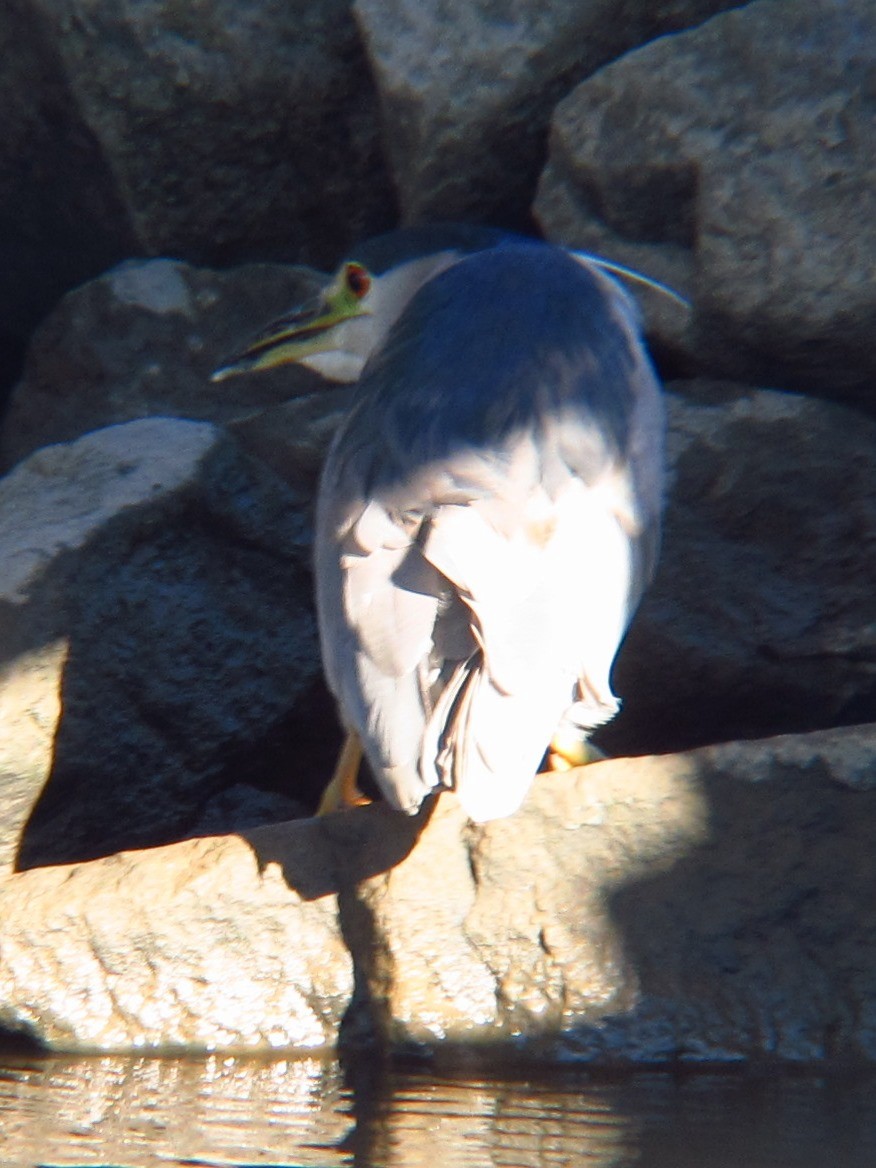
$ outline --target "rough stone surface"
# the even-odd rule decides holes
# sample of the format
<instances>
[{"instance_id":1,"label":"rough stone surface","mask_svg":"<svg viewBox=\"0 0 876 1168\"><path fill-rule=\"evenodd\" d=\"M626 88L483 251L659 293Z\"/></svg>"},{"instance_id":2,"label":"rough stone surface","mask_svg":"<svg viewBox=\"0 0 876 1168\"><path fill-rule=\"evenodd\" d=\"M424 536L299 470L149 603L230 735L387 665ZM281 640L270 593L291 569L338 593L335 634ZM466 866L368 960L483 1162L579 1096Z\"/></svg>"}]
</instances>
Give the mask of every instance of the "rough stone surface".
<instances>
[{"instance_id":1,"label":"rough stone surface","mask_svg":"<svg viewBox=\"0 0 876 1168\"><path fill-rule=\"evenodd\" d=\"M377 136L377 102L347 0L321 0L294 11L271 0L225 2L205 8L162 5L121 9L111 2L35 2L31 6L54 55L81 123L99 149L134 237L146 254L180 254L190 258L237 259L268 250L324 261L359 237L385 225L391 220L392 198L381 168Z\"/></svg>"},{"instance_id":2,"label":"rough stone surface","mask_svg":"<svg viewBox=\"0 0 876 1168\"><path fill-rule=\"evenodd\" d=\"M209 375L269 321L310 296L322 280L312 269L275 265L245 265L225 274L169 260L126 262L65 296L34 336L22 378L12 394L0 439L0 469L7 469L40 447L77 438L88 431L150 415L167 415L227 423L324 385L323 379L301 367L288 367L257 376L243 376L212 384Z\"/></svg>"},{"instance_id":3,"label":"rough stone surface","mask_svg":"<svg viewBox=\"0 0 876 1168\"><path fill-rule=\"evenodd\" d=\"M0 269L0 390L6 390L28 334L61 293L131 255L164 255L217 264L266 259L292 259L331 267L356 239L392 225L396 205L379 141L377 98L348 0L312 0L292 8L275 0L228 0L208 5L148 4L120 5L111 0L11 0L0 7L0 48L4 62L0 85L5 130L0 143L0 223L3 241Z\"/></svg>"},{"instance_id":4,"label":"rough stone surface","mask_svg":"<svg viewBox=\"0 0 876 1168\"><path fill-rule=\"evenodd\" d=\"M292 487L314 502L322 463L335 431L349 408L354 391L350 386L329 386L325 382L312 394L253 412L232 422L229 427L242 447L266 464Z\"/></svg>"},{"instance_id":5,"label":"rough stone surface","mask_svg":"<svg viewBox=\"0 0 876 1168\"><path fill-rule=\"evenodd\" d=\"M309 899L297 893L276 864L260 865L251 847L237 836L196 840L140 853L121 853L93 863L20 872L0 887L0 1025L14 1032L29 1035L54 1048L116 1050L316 1048L331 1045L352 987L352 965L340 936L333 896ZM320 880L332 861L311 822L288 825L290 846L301 869L311 868Z\"/></svg>"},{"instance_id":6,"label":"rough stone surface","mask_svg":"<svg viewBox=\"0 0 876 1168\"><path fill-rule=\"evenodd\" d=\"M354 9L374 72L383 111L386 145L405 221L465 218L519 226L527 222L552 107L573 84L611 59L658 34L689 26L733 5L727 0L663 0L656 4L633 0L613 3L602 0L509 0L498 5L488 0L450 4L435 0L355 0Z\"/></svg>"},{"instance_id":7,"label":"rough stone surface","mask_svg":"<svg viewBox=\"0 0 876 1168\"><path fill-rule=\"evenodd\" d=\"M376 805L319 821L307 820L78 865L11 874L0 885L0 1022L60 1048L191 1045L259 1049L333 1043L342 1026L347 1043L368 1042L380 1050L440 1057L463 1048L490 1056L615 1064L755 1060L855 1064L876 1059L876 865L871 848L876 819L876 726L699 749L687 754L615 761L538 779L519 815L484 826L469 825L451 795L411 819Z\"/></svg>"},{"instance_id":8,"label":"rough stone surface","mask_svg":"<svg viewBox=\"0 0 876 1168\"><path fill-rule=\"evenodd\" d=\"M548 237L600 251L694 292L696 320L685 344L694 366L762 384L811 389L874 407L872 389L876 368L872 339L876 322L876 121L873 114L873 77L876 66L876 11L868 0L758 0L679 35L658 40L617 61L584 82L556 109L549 156L534 211Z\"/></svg>"},{"instance_id":9,"label":"rough stone surface","mask_svg":"<svg viewBox=\"0 0 876 1168\"><path fill-rule=\"evenodd\" d=\"M66 861L182 838L224 788L241 783L310 799L318 789L331 762L313 722L316 703L329 708L321 687L308 565L309 536L300 498L262 465L244 455L227 436L210 424L146 418L38 452L0 482L0 720L0 769L10 776L4 786L4 859L25 866ZM318 763L309 790L290 788L291 763L308 757L308 741Z\"/></svg>"},{"instance_id":10,"label":"rough stone surface","mask_svg":"<svg viewBox=\"0 0 876 1168\"><path fill-rule=\"evenodd\" d=\"M613 762L536 781L521 815L475 829L450 801L442 802L408 858L357 886L353 906L341 899L345 933L368 990L357 1003L390 1046L434 1053L458 1043L511 1053L605 1063L756 1059L871 1061L876 1055L876 989L872 974L876 942L876 865L870 848L876 813L873 763L876 731L870 727L701 749L689 754ZM373 869L376 841L363 854Z\"/></svg>"},{"instance_id":11,"label":"rough stone surface","mask_svg":"<svg viewBox=\"0 0 876 1168\"><path fill-rule=\"evenodd\" d=\"M615 685L626 706L600 737L609 753L650 752L703 743L876 720L876 494L876 422L837 404L775 391L751 391L729 384L686 382L675 386L686 396L668 395L670 479L663 546L656 579L642 604L616 666Z\"/></svg>"}]
</instances>

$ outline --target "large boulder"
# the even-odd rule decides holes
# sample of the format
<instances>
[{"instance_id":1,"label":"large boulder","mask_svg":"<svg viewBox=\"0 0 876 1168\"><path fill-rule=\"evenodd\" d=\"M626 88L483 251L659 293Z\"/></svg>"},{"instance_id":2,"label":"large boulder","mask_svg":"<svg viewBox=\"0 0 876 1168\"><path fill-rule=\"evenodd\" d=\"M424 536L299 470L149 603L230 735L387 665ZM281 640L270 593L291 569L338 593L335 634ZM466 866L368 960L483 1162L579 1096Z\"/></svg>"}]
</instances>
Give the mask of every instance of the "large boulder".
<instances>
[{"instance_id":1,"label":"large boulder","mask_svg":"<svg viewBox=\"0 0 876 1168\"><path fill-rule=\"evenodd\" d=\"M622 712L600 735L601 744L612 753L649 752L703 743L876 720L876 494L876 421L848 408L804 396L717 382L677 382L668 396L670 477L663 546L656 578L645 598L617 661L614 684L625 700Z\"/></svg>"},{"instance_id":2,"label":"large boulder","mask_svg":"<svg viewBox=\"0 0 876 1168\"><path fill-rule=\"evenodd\" d=\"M3 862L21 867L80 859L181 838L194 830L215 796L240 784L276 792L280 802L268 818L286 818L314 798L325 778L334 745L323 745L314 714L332 710L321 686L309 567L309 535L303 500L263 465L243 454L226 434L207 423L145 418L37 452L0 482L0 742L4 811ZM232 826L255 821L242 814L239 798L227 806ZM296 787L302 755L314 765L309 783Z\"/></svg>"},{"instance_id":3,"label":"large boulder","mask_svg":"<svg viewBox=\"0 0 876 1168\"><path fill-rule=\"evenodd\" d=\"M733 0L626 0L620 5L602 0L517 0L497 5L490 0L450 3L440 0L354 0L354 10L373 69L382 107L385 143L405 221L461 218L520 226L529 222L530 204L543 157L547 127L554 105L574 84L606 62L657 35L687 27L733 5Z\"/></svg>"},{"instance_id":4,"label":"large boulder","mask_svg":"<svg viewBox=\"0 0 876 1168\"><path fill-rule=\"evenodd\" d=\"M876 134L869 95L876 61L876 11L869 0L759 0L678 35L653 41L590 77L558 106L553 120L549 158L534 209L547 237L600 251L694 292L695 324L685 340L664 313L655 323L670 343L683 343L695 367L755 383L807 389L874 407L872 392L876 363L872 341L876 311Z\"/></svg>"},{"instance_id":5,"label":"large boulder","mask_svg":"<svg viewBox=\"0 0 876 1168\"><path fill-rule=\"evenodd\" d=\"M324 278L310 268L273 264L244 265L227 272L198 268L175 260L127 261L67 294L34 334L22 376L11 396L0 438L0 469L7 469L42 446L74 439L91 430L148 416L175 416L227 424L325 384L319 376L301 367L285 367L268 375L239 377L216 384L209 375L269 321L313 294Z\"/></svg>"},{"instance_id":6,"label":"large boulder","mask_svg":"<svg viewBox=\"0 0 876 1168\"><path fill-rule=\"evenodd\" d=\"M379 806L79 864L12 874L0 884L0 1024L56 1048L146 1049L171 1045L259 1050L365 1043L373 1050L440 1057L465 1051L507 1061L520 1058L613 1065L779 1060L803 1063L872 1063L876 1056L876 869L874 865L876 729L869 727L702 749L681 755L615 761L538 779L519 814L481 827L469 824L453 796L443 796L413 819Z\"/></svg>"},{"instance_id":7,"label":"large boulder","mask_svg":"<svg viewBox=\"0 0 876 1168\"><path fill-rule=\"evenodd\" d=\"M294 872L275 863L261 864L255 850L238 836L203 838L140 853L122 853L88 864L37 869L16 875L0 888L0 1028L56 1049L202 1051L220 1048L260 1050L324 1048L335 1044L339 1022L353 989L352 963L339 932L335 899L326 890L332 859L311 822L288 825L301 847ZM311 885L324 893L314 899Z\"/></svg>"},{"instance_id":8,"label":"large boulder","mask_svg":"<svg viewBox=\"0 0 876 1168\"><path fill-rule=\"evenodd\" d=\"M0 389L5 388L23 352L29 332L62 292L103 269L135 249L135 239L100 147L78 116L51 31L32 0L9 0L0 7L0 52L3 62L0 83L4 128L0 146L0 238L3 242L0 275Z\"/></svg>"},{"instance_id":9,"label":"large boulder","mask_svg":"<svg viewBox=\"0 0 876 1168\"><path fill-rule=\"evenodd\" d=\"M29 332L62 292L129 256L166 255L215 264L255 259L294 259L330 266L359 238L393 223L395 202L379 142L377 97L348 0L313 0L291 7L266 0L245 0L206 5L120 5L112 0L9 0L0 7L0 103L4 112L4 132L0 141L0 226L3 242L0 270L0 390L5 389Z\"/></svg>"},{"instance_id":10,"label":"large boulder","mask_svg":"<svg viewBox=\"0 0 876 1168\"><path fill-rule=\"evenodd\" d=\"M521 815L474 828L448 799L405 860L371 877L386 840L375 831L356 850L360 883L340 902L346 937L364 980L349 1027L366 1016L379 1041L395 1050L435 1054L469 1045L504 1059L518 1055L609 1064L755 1060L872 1062L876 1055L876 996L872 970L876 949L876 872L871 845L876 816L873 764L876 736L873 727L701 749L692 753L609 763L537 780Z\"/></svg>"},{"instance_id":11,"label":"large boulder","mask_svg":"<svg viewBox=\"0 0 876 1168\"><path fill-rule=\"evenodd\" d=\"M29 0L29 46L44 73L61 78L77 122L98 151L123 223L143 253L227 262L244 258L294 256L308 262L330 262L356 239L391 223L394 203L378 145L378 102L348 0L310 0L304 10L279 7L270 0L246 0L204 7L119 6L110 0ZM77 168L69 178L82 182Z\"/></svg>"}]
</instances>

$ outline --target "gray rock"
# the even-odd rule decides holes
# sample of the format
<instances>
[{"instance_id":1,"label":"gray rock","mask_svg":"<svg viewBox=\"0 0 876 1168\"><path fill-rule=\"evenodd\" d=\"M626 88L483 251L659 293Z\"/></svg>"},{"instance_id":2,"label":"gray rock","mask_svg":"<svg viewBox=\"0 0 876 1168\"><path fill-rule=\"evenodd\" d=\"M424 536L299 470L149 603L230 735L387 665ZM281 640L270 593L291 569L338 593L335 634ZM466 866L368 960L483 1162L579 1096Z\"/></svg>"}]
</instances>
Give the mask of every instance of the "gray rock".
<instances>
[{"instance_id":1,"label":"gray rock","mask_svg":"<svg viewBox=\"0 0 876 1168\"><path fill-rule=\"evenodd\" d=\"M377 99L348 0L314 0L293 8L267 0L229 0L213 5L119 5L111 0L11 0L0 7L0 47L4 62L0 87L5 129L0 144L0 226L4 243L0 280L0 317L3 321L0 385L10 371L3 367L10 345L22 349L25 337L61 293L131 255L167 255L216 264L268 258L289 258L331 267L356 239L391 226L396 205L379 144Z\"/></svg>"},{"instance_id":2,"label":"gray rock","mask_svg":"<svg viewBox=\"0 0 876 1168\"><path fill-rule=\"evenodd\" d=\"M510 2L445 3L440 0L354 0L354 10L370 57L381 100L387 149L405 221L464 218L521 226L528 222L529 208L544 150L547 125L554 105L575 83L615 57L657 35L687 27L733 5L727 0L663 0L656 4L633 0L607 4L604 0L514 0Z\"/></svg>"},{"instance_id":3,"label":"gray rock","mask_svg":"<svg viewBox=\"0 0 876 1168\"><path fill-rule=\"evenodd\" d=\"M876 720L876 495L876 422L840 405L776 391L750 391L728 384L691 382L675 384L688 396L669 395L669 454L672 472L658 574L641 607L616 665L615 686L624 699L622 714L600 736L609 753L650 752L730 739Z\"/></svg>"},{"instance_id":4,"label":"gray rock","mask_svg":"<svg viewBox=\"0 0 876 1168\"><path fill-rule=\"evenodd\" d=\"M0 640L4 661L0 679L0 770L5 771L3 859L23 867L68 861L181 838L190 831L210 799L229 785L244 783L313 799L330 767L330 751L320 746L314 709L330 710L321 687L308 565L309 536L301 498L212 425L169 419L146 419L92 433L70 444L45 448L21 464L0 483ZM310 788L290 789L293 743L299 766L309 741L316 762Z\"/></svg>"},{"instance_id":5,"label":"gray rock","mask_svg":"<svg viewBox=\"0 0 876 1168\"><path fill-rule=\"evenodd\" d=\"M872 1063L876 1055L876 871L871 850L876 823L876 726L699 749L687 754L613 761L537 780L518 815L478 827L467 823L453 796L444 796L413 820L378 805L323 819L281 824L78 865L15 873L0 881L0 1024L58 1049L229 1048L257 1050L367 1042L372 1049L452 1060L465 1056L617 1065L779 1060L811 1064Z\"/></svg>"},{"instance_id":6,"label":"gray rock","mask_svg":"<svg viewBox=\"0 0 876 1168\"><path fill-rule=\"evenodd\" d=\"M684 345L696 368L762 384L807 389L873 407L876 244L876 125L873 118L872 78L876 60L876 11L867 0L759 0L676 36L657 40L617 61L584 82L557 109L553 122L550 155L534 208L548 237L600 251L694 292L696 322ZM654 323L669 344L679 343L678 329L663 317Z\"/></svg>"},{"instance_id":7,"label":"gray rock","mask_svg":"<svg viewBox=\"0 0 876 1168\"><path fill-rule=\"evenodd\" d=\"M0 75L0 104L3 110L3 133L0 137L0 237L3 241L0 280L0 386L5 391L32 329L61 293L137 250L135 237L101 147L83 123L73 99L54 35L38 6L30 0L9 0L0 7L0 52L4 65Z\"/></svg>"},{"instance_id":8,"label":"gray rock","mask_svg":"<svg viewBox=\"0 0 876 1168\"><path fill-rule=\"evenodd\" d=\"M207 802L199 818L189 831L192 836L213 836L270 823L278 823L307 817L311 810L307 805L280 792L262 790L245 783L238 783L221 791Z\"/></svg>"},{"instance_id":9,"label":"gray rock","mask_svg":"<svg viewBox=\"0 0 876 1168\"><path fill-rule=\"evenodd\" d=\"M129 261L70 292L40 327L31 344L23 376L12 394L0 440L0 467L7 469L41 446L74 439L91 430L156 414L224 422L250 418L253 412L325 385L322 379L304 368L288 367L257 376L245 375L214 384L208 376L270 320L311 295L324 278L310 269L276 265L245 265L228 272L210 271L170 260Z\"/></svg>"},{"instance_id":10,"label":"gray rock","mask_svg":"<svg viewBox=\"0 0 876 1168\"><path fill-rule=\"evenodd\" d=\"M229 428L241 446L268 466L291 486L305 495L310 505L314 502L322 463L334 433L349 408L354 391L350 386L334 386L322 381L314 393L251 413L232 422Z\"/></svg>"},{"instance_id":11,"label":"gray rock","mask_svg":"<svg viewBox=\"0 0 876 1168\"><path fill-rule=\"evenodd\" d=\"M355 239L390 224L393 197L380 161L375 94L347 0L322 0L294 10L263 0L198 7L120 8L113 3L37 2L37 7L52 39L80 117L105 157L136 238L145 253L230 260L268 253L293 255L307 262L330 262Z\"/></svg>"}]
</instances>

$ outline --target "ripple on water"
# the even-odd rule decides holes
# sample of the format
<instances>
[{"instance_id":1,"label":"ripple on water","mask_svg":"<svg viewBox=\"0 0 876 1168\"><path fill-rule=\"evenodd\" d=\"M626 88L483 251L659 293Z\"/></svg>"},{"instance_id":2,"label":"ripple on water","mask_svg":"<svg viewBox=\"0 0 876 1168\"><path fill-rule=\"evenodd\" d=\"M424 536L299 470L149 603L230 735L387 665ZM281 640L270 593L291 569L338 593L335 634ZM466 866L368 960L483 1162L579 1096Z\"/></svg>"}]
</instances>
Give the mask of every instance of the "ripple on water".
<instances>
[{"instance_id":1,"label":"ripple on water","mask_svg":"<svg viewBox=\"0 0 876 1168\"><path fill-rule=\"evenodd\" d=\"M0 1059L0 1160L5 1168L116 1165L256 1166L415 1168L745 1168L871 1168L876 1162L876 1083L873 1076L837 1078L797 1074L633 1074L600 1080L583 1071L545 1074L536 1078L452 1077L421 1072L379 1074L375 1068L358 1065L351 1089L336 1062L311 1058L266 1060L216 1056L202 1059L95 1058Z\"/></svg>"}]
</instances>

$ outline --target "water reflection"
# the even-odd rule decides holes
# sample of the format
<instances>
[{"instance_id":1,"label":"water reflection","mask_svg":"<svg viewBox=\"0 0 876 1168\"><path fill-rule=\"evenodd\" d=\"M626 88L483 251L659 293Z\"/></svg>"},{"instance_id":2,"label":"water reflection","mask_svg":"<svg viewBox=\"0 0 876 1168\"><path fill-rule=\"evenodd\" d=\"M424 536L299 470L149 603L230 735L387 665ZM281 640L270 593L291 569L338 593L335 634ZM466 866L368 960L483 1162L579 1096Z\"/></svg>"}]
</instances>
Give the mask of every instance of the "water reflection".
<instances>
[{"instance_id":1,"label":"water reflection","mask_svg":"<svg viewBox=\"0 0 876 1168\"><path fill-rule=\"evenodd\" d=\"M868 1168L876 1163L876 1106L873 1077L839 1080L800 1075L699 1075L637 1074L601 1082L581 1071L517 1080L378 1072L375 1068L357 1067L352 1089L336 1063L313 1059L265 1061L217 1057L201 1060L95 1058L31 1060L9 1057L0 1064L0 1159L6 1168L72 1165L186 1165L191 1166L293 1165L308 1168L349 1165L355 1168L562 1168L580 1165L607 1168Z\"/></svg>"},{"instance_id":2,"label":"water reflection","mask_svg":"<svg viewBox=\"0 0 876 1168\"><path fill-rule=\"evenodd\" d=\"M223 1165L292 1163L309 1166L350 1163L350 1157L336 1151L350 1130L349 1100L338 1064L310 1059L265 1061L218 1056L200 1060L94 1058L88 1059L7 1062L0 1070L0 1129L3 1133L3 1165L154 1165L158 1164Z\"/></svg>"}]
</instances>

